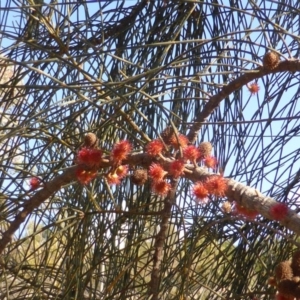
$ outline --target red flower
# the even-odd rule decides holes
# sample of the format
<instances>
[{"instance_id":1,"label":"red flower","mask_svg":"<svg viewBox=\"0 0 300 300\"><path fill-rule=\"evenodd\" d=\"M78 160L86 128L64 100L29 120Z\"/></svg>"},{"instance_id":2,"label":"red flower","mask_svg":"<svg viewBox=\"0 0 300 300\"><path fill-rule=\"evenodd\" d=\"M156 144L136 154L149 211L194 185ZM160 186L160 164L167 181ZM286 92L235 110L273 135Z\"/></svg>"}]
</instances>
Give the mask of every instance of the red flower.
<instances>
[{"instance_id":1,"label":"red flower","mask_svg":"<svg viewBox=\"0 0 300 300\"><path fill-rule=\"evenodd\" d=\"M255 82L248 84L247 87L251 94L252 95L253 95L257 94L260 89L259 85Z\"/></svg>"},{"instance_id":2,"label":"red flower","mask_svg":"<svg viewBox=\"0 0 300 300\"><path fill-rule=\"evenodd\" d=\"M84 170L83 168L79 167L78 169L77 167L76 174L77 180L82 184L86 184L90 182L92 180L97 176L97 171L93 170Z\"/></svg>"},{"instance_id":3,"label":"red flower","mask_svg":"<svg viewBox=\"0 0 300 300\"><path fill-rule=\"evenodd\" d=\"M31 178L29 182L30 188L32 190L36 190L40 185L40 179L36 177L32 177L34 178Z\"/></svg>"},{"instance_id":4,"label":"red flower","mask_svg":"<svg viewBox=\"0 0 300 300\"><path fill-rule=\"evenodd\" d=\"M188 144L189 142L188 138L184 135L180 134L177 135L173 134L170 139L170 143L175 149L179 149L180 147L184 149Z\"/></svg>"},{"instance_id":5,"label":"red flower","mask_svg":"<svg viewBox=\"0 0 300 300\"><path fill-rule=\"evenodd\" d=\"M169 166L169 173L176 178L184 174L184 169L185 165L183 161L179 160L174 160L176 161L171 162Z\"/></svg>"},{"instance_id":6,"label":"red flower","mask_svg":"<svg viewBox=\"0 0 300 300\"><path fill-rule=\"evenodd\" d=\"M149 155L153 156L157 156L157 155L161 154L164 148L164 145L161 140L157 139L155 139L148 143L146 147L146 151Z\"/></svg>"},{"instance_id":7,"label":"red flower","mask_svg":"<svg viewBox=\"0 0 300 300\"><path fill-rule=\"evenodd\" d=\"M112 172L114 173L109 173L106 177L107 181L109 185L119 185L121 182L121 177L120 177L115 173L117 172Z\"/></svg>"},{"instance_id":8,"label":"red flower","mask_svg":"<svg viewBox=\"0 0 300 300\"><path fill-rule=\"evenodd\" d=\"M195 162L201 155L200 151L199 150L196 146L192 145L191 145L184 148L183 153L183 157L187 160L192 161L190 162Z\"/></svg>"},{"instance_id":9,"label":"red flower","mask_svg":"<svg viewBox=\"0 0 300 300\"><path fill-rule=\"evenodd\" d=\"M120 179L124 178L127 175L128 171L128 165L120 165L116 170L115 172Z\"/></svg>"},{"instance_id":10,"label":"red flower","mask_svg":"<svg viewBox=\"0 0 300 300\"><path fill-rule=\"evenodd\" d=\"M99 167L101 163L102 153L102 151L98 149L89 148L83 147L85 148L80 149L77 155L77 163L79 164L83 164L89 167Z\"/></svg>"},{"instance_id":11,"label":"red flower","mask_svg":"<svg viewBox=\"0 0 300 300\"><path fill-rule=\"evenodd\" d=\"M287 216L288 212L288 206L284 203L276 203L270 208L269 212L271 216L274 220L278 220L278 221L282 220Z\"/></svg>"},{"instance_id":12,"label":"red flower","mask_svg":"<svg viewBox=\"0 0 300 300\"><path fill-rule=\"evenodd\" d=\"M206 202L209 194L208 190L206 188L203 183L203 182L198 181L193 187L193 195L199 200L204 203Z\"/></svg>"},{"instance_id":13,"label":"red flower","mask_svg":"<svg viewBox=\"0 0 300 300\"><path fill-rule=\"evenodd\" d=\"M214 176L210 176L204 183L205 186L209 193L213 195L222 197L225 196L225 192L227 191L227 181L224 177L217 175L212 175Z\"/></svg>"},{"instance_id":14,"label":"red flower","mask_svg":"<svg viewBox=\"0 0 300 300\"><path fill-rule=\"evenodd\" d=\"M152 163L149 169L149 176L151 177L153 181L158 182L162 180L168 172L167 172L163 169L161 165L154 163Z\"/></svg>"},{"instance_id":15,"label":"red flower","mask_svg":"<svg viewBox=\"0 0 300 300\"><path fill-rule=\"evenodd\" d=\"M218 162L216 158L217 157L211 156L206 156L204 159L204 163L206 167L214 169L215 168L216 168Z\"/></svg>"},{"instance_id":16,"label":"red flower","mask_svg":"<svg viewBox=\"0 0 300 300\"><path fill-rule=\"evenodd\" d=\"M132 147L129 141L125 140L124 140L115 144L111 153L111 159L117 164L119 164L122 160L126 159L128 155L132 148Z\"/></svg>"},{"instance_id":17,"label":"red flower","mask_svg":"<svg viewBox=\"0 0 300 300\"><path fill-rule=\"evenodd\" d=\"M128 171L128 166L126 165L120 165L113 171L107 174L106 178L108 182L108 184L113 185L118 185L121 183L121 179L122 179L127 175Z\"/></svg>"},{"instance_id":18,"label":"red flower","mask_svg":"<svg viewBox=\"0 0 300 300\"><path fill-rule=\"evenodd\" d=\"M171 189L171 185L167 182L163 180L159 181L154 181L154 183L152 185L152 190L155 194L162 195L162 196L167 195L167 194L170 190Z\"/></svg>"},{"instance_id":19,"label":"red flower","mask_svg":"<svg viewBox=\"0 0 300 300\"><path fill-rule=\"evenodd\" d=\"M236 214L246 217L247 219L251 219L251 220L255 219L258 214L259 213L255 210L251 210L246 208L247 207L242 206L236 202L234 202L234 206L233 213Z\"/></svg>"}]
</instances>

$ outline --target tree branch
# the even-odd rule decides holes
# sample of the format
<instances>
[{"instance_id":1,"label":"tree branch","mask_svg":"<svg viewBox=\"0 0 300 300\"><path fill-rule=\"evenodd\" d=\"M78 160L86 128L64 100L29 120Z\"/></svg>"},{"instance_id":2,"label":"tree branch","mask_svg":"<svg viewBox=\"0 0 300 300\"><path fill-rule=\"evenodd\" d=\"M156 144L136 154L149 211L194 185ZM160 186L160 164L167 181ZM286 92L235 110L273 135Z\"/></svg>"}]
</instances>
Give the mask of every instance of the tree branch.
<instances>
[{"instance_id":1,"label":"tree branch","mask_svg":"<svg viewBox=\"0 0 300 300\"><path fill-rule=\"evenodd\" d=\"M259 67L242 75L225 86L224 86L220 92L215 95L211 97L202 110L194 120L191 128L187 136L190 141L194 142L196 139L200 129L205 121L219 105L221 101L235 91L241 88L248 83L269 74L284 72L288 71L291 72L295 72L300 71L300 61L295 59L290 59L292 60L281 61L277 67L271 70L267 70L262 67Z\"/></svg>"},{"instance_id":2,"label":"tree branch","mask_svg":"<svg viewBox=\"0 0 300 300\"><path fill-rule=\"evenodd\" d=\"M169 226L169 221L171 214L172 207L175 202L176 196L176 191L178 183L178 180L172 180L172 187L170 191L168 196L164 199L164 207L162 212L162 216L160 226L160 230L157 235L154 246L155 250L153 258L153 266L151 276L151 280L149 284L150 286L150 295L152 295L152 300L156 300L159 299L159 290L160 280L161 268L161 264L163 260L163 250Z\"/></svg>"},{"instance_id":3,"label":"tree branch","mask_svg":"<svg viewBox=\"0 0 300 300\"><path fill-rule=\"evenodd\" d=\"M41 190L37 191L25 204L22 210L10 224L9 228L3 233L2 239L0 239L0 253L2 253L9 242L11 242L13 235L25 220L33 211L36 208L51 196L55 194L62 186L70 183L76 179L76 173L77 165L69 168L63 173L52 180L44 184ZM226 195L229 199L233 200L245 207L249 209L255 209L258 213L267 218L272 220L270 213L270 208L277 203L274 199L263 195L255 189L238 182L232 179L228 179L228 188ZM157 281L160 264L160 260L163 242L167 228L167 223L172 205L173 194L176 190L172 189L172 193L166 198L161 223L161 232L157 235L156 246L156 251L154 263L154 267L152 277L153 284L151 291L154 296L154 291L157 286ZM204 168L200 167L194 168L193 165L187 164L184 176L194 182L204 179L215 174L210 173ZM279 222L287 228L300 235L300 218L294 210L289 209L287 216ZM124 163L133 166L139 166L148 167L153 161L152 157L144 153L132 153ZM169 158L162 158L158 161L167 169L172 160ZM101 168L106 168L113 164L105 157L101 164ZM173 183L173 189L175 183Z\"/></svg>"}]
</instances>

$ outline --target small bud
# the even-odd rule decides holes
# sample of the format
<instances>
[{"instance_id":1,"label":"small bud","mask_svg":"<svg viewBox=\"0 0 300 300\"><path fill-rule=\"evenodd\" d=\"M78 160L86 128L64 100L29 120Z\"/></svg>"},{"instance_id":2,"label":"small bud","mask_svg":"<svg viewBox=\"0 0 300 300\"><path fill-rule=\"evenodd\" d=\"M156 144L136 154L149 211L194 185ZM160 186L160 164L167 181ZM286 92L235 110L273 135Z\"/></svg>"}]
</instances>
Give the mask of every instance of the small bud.
<instances>
[{"instance_id":1,"label":"small bud","mask_svg":"<svg viewBox=\"0 0 300 300\"><path fill-rule=\"evenodd\" d=\"M88 148L95 148L97 147L98 139L97 137L94 133L90 132L86 134L84 138L84 146Z\"/></svg>"}]
</instances>

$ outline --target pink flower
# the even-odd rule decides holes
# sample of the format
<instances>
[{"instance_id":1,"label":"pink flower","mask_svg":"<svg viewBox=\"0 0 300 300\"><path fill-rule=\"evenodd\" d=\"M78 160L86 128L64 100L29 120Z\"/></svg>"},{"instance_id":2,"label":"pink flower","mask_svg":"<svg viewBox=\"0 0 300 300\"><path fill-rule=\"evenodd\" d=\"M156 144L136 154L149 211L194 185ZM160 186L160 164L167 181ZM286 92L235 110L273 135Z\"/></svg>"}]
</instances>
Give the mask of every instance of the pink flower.
<instances>
[{"instance_id":1,"label":"pink flower","mask_svg":"<svg viewBox=\"0 0 300 300\"><path fill-rule=\"evenodd\" d=\"M270 207L269 213L274 220L278 220L278 221L282 220L287 216L288 212L288 206L284 203L277 203Z\"/></svg>"},{"instance_id":2,"label":"pink flower","mask_svg":"<svg viewBox=\"0 0 300 300\"><path fill-rule=\"evenodd\" d=\"M162 180L164 180L163 179L167 173L160 164L152 163L150 167L149 168L149 175L152 179L153 181L158 182Z\"/></svg>"},{"instance_id":3,"label":"pink flower","mask_svg":"<svg viewBox=\"0 0 300 300\"><path fill-rule=\"evenodd\" d=\"M29 182L30 188L32 190L36 190L40 185L40 179L36 177L32 177Z\"/></svg>"},{"instance_id":4,"label":"pink flower","mask_svg":"<svg viewBox=\"0 0 300 300\"><path fill-rule=\"evenodd\" d=\"M148 143L146 147L146 151L149 155L153 156L157 156L157 155L161 154L164 148L164 145L161 140L157 139L155 139Z\"/></svg>"},{"instance_id":5,"label":"pink flower","mask_svg":"<svg viewBox=\"0 0 300 300\"><path fill-rule=\"evenodd\" d=\"M115 144L111 153L111 158L114 163L119 164L123 161L122 160L126 159L132 148L132 146L129 141L125 140L123 140Z\"/></svg>"}]
</instances>

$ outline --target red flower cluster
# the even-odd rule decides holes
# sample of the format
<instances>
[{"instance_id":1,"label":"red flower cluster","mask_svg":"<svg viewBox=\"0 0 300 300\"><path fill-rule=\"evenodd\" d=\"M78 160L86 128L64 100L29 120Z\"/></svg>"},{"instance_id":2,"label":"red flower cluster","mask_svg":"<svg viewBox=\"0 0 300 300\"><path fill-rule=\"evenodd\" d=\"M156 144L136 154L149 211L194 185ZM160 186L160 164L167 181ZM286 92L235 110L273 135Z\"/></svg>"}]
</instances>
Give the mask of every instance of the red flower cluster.
<instances>
[{"instance_id":1,"label":"red flower cluster","mask_svg":"<svg viewBox=\"0 0 300 300\"><path fill-rule=\"evenodd\" d=\"M157 139L155 139L148 143L148 145L146 147L146 151L149 155L153 156L157 156L157 155L161 154L164 148L164 145L161 140Z\"/></svg>"},{"instance_id":2,"label":"red flower cluster","mask_svg":"<svg viewBox=\"0 0 300 300\"><path fill-rule=\"evenodd\" d=\"M220 197L224 197L228 187L227 185L227 181L224 177L217 175L212 175L214 176L210 176L205 182L205 185L207 188L210 194Z\"/></svg>"},{"instance_id":3,"label":"red flower cluster","mask_svg":"<svg viewBox=\"0 0 300 300\"><path fill-rule=\"evenodd\" d=\"M183 134L179 134L177 135L173 134L170 139L170 143L174 148L175 149L179 149L180 147L184 149L185 148L186 148L189 142L188 138L184 135Z\"/></svg>"},{"instance_id":4,"label":"red flower cluster","mask_svg":"<svg viewBox=\"0 0 300 300\"><path fill-rule=\"evenodd\" d=\"M36 177L32 177L34 178L31 178L29 182L30 188L30 190L36 190L40 185L40 179Z\"/></svg>"},{"instance_id":5,"label":"red flower cluster","mask_svg":"<svg viewBox=\"0 0 300 300\"><path fill-rule=\"evenodd\" d=\"M168 174L176 178L184 175L185 161L189 161L195 164L202 159L206 167L214 168L218 162L213 156L209 156L208 153L212 147L209 143L201 148L193 145L188 145L189 141L187 137L181 134L177 134L173 133L168 140L167 144L172 146L176 150L182 147L183 158L174 160L170 163L167 171L158 163L152 163L149 168L148 173L152 181L152 189L154 193L161 195L166 195L169 191L171 187L170 183L165 179ZM86 184L96 177L97 173L95 169L101 166L102 158L102 151L96 148L88 147L84 147L78 152L77 159L77 163L81 165L76 171L76 175L79 182ZM132 149L130 142L126 140L122 140L114 145L110 154L110 158L113 165L106 177L109 184L120 184L121 180L128 174L128 166L122 165L122 161L126 159ZM212 195L223 197L227 188L227 182L222 176L212 176L203 182L197 182L192 190L197 199L203 200ZM146 152L151 156L158 156L164 151L165 147L163 141L156 139L146 145ZM85 167L92 168L92 170L85 170ZM209 151L204 151L207 147Z\"/></svg>"},{"instance_id":6,"label":"red flower cluster","mask_svg":"<svg viewBox=\"0 0 300 300\"><path fill-rule=\"evenodd\" d=\"M240 215L246 218L251 220L255 219L258 214L259 213L255 210L245 208L247 207L242 206L236 202L234 202L234 206L233 213L239 215Z\"/></svg>"},{"instance_id":7,"label":"red flower cluster","mask_svg":"<svg viewBox=\"0 0 300 300\"><path fill-rule=\"evenodd\" d=\"M277 203L271 207L269 211L269 212L271 216L274 220L278 220L278 221L282 220L287 216L288 212L288 206L284 203Z\"/></svg>"},{"instance_id":8,"label":"red flower cluster","mask_svg":"<svg viewBox=\"0 0 300 300\"><path fill-rule=\"evenodd\" d=\"M77 163L86 165L88 167L99 167L101 163L102 153L103 152L99 149L96 149L84 147L85 148L80 149L77 155Z\"/></svg>"},{"instance_id":9,"label":"red flower cluster","mask_svg":"<svg viewBox=\"0 0 300 300\"><path fill-rule=\"evenodd\" d=\"M227 189L228 188L227 184L227 180L223 177L218 175L214 175L207 178L207 179L203 181L199 181L194 185L193 190L193 194L198 200L206 202L208 196L211 195L220 197L224 197Z\"/></svg>"},{"instance_id":10,"label":"red flower cluster","mask_svg":"<svg viewBox=\"0 0 300 300\"><path fill-rule=\"evenodd\" d=\"M150 167L148 172L150 177L152 180L152 191L155 193L159 195L166 195L169 191L171 189L171 185L166 181L164 180L165 176L169 173L166 171L165 171L161 165L156 163L152 163Z\"/></svg>"},{"instance_id":11,"label":"red flower cluster","mask_svg":"<svg viewBox=\"0 0 300 300\"><path fill-rule=\"evenodd\" d=\"M128 166L126 165L120 165L113 171L115 172L110 172L106 177L108 184L113 185L118 185L120 184L122 179L128 174Z\"/></svg>"},{"instance_id":12,"label":"red flower cluster","mask_svg":"<svg viewBox=\"0 0 300 300\"><path fill-rule=\"evenodd\" d=\"M180 160L174 160L174 161L170 163L169 168L169 174L173 176L175 177L173 178L178 178L180 176L184 174L184 170L185 166L184 162Z\"/></svg>"},{"instance_id":13,"label":"red flower cluster","mask_svg":"<svg viewBox=\"0 0 300 300\"><path fill-rule=\"evenodd\" d=\"M167 182L164 180L163 180L156 182L154 181L152 185L152 191L157 194L162 196L167 195L167 194L170 190L171 189L171 185Z\"/></svg>"},{"instance_id":14,"label":"red flower cluster","mask_svg":"<svg viewBox=\"0 0 300 300\"><path fill-rule=\"evenodd\" d=\"M205 166L208 168L210 168L215 169L218 163L217 159L215 158L217 157L211 156L206 156L203 161Z\"/></svg>"},{"instance_id":15,"label":"red flower cluster","mask_svg":"<svg viewBox=\"0 0 300 300\"><path fill-rule=\"evenodd\" d=\"M205 203L207 201L209 194L209 193L203 182L199 181L193 187L193 193L197 200L198 200L203 203Z\"/></svg>"},{"instance_id":16,"label":"red flower cluster","mask_svg":"<svg viewBox=\"0 0 300 300\"><path fill-rule=\"evenodd\" d=\"M255 82L248 84L247 87L249 91L251 94L252 95L253 95L257 94L260 89L259 85Z\"/></svg>"},{"instance_id":17,"label":"red flower cluster","mask_svg":"<svg viewBox=\"0 0 300 300\"><path fill-rule=\"evenodd\" d=\"M191 161L192 163L196 163L196 161L200 158L201 154L199 150L200 149L193 145L190 145L185 148L184 147L183 153L183 157L187 160Z\"/></svg>"},{"instance_id":18,"label":"red flower cluster","mask_svg":"<svg viewBox=\"0 0 300 300\"><path fill-rule=\"evenodd\" d=\"M165 176L166 176L168 172L166 172L160 164L152 163L150 167L149 168L149 175L153 181L157 182L163 180Z\"/></svg>"},{"instance_id":19,"label":"red flower cluster","mask_svg":"<svg viewBox=\"0 0 300 300\"><path fill-rule=\"evenodd\" d=\"M126 159L128 155L132 148L132 146L129 141L125 140L122 140L114 145L114 146L111 153L111 158L112 160L115 164L116 165L120 164L122 161Z\"/></svg>"},{"instance_id":20,"label":"red flower cluster","mask_svg":"<svg viewBox=\"0 0 300 300\"><path fill-rule=\"evenodd\" d=\"M83 168L79 166L76 171L76 175L77 179L80 183L85 185L95 178L96 178L97 174L97 171L95 170L86 170Z\"/></svg>"}]
</instances>

